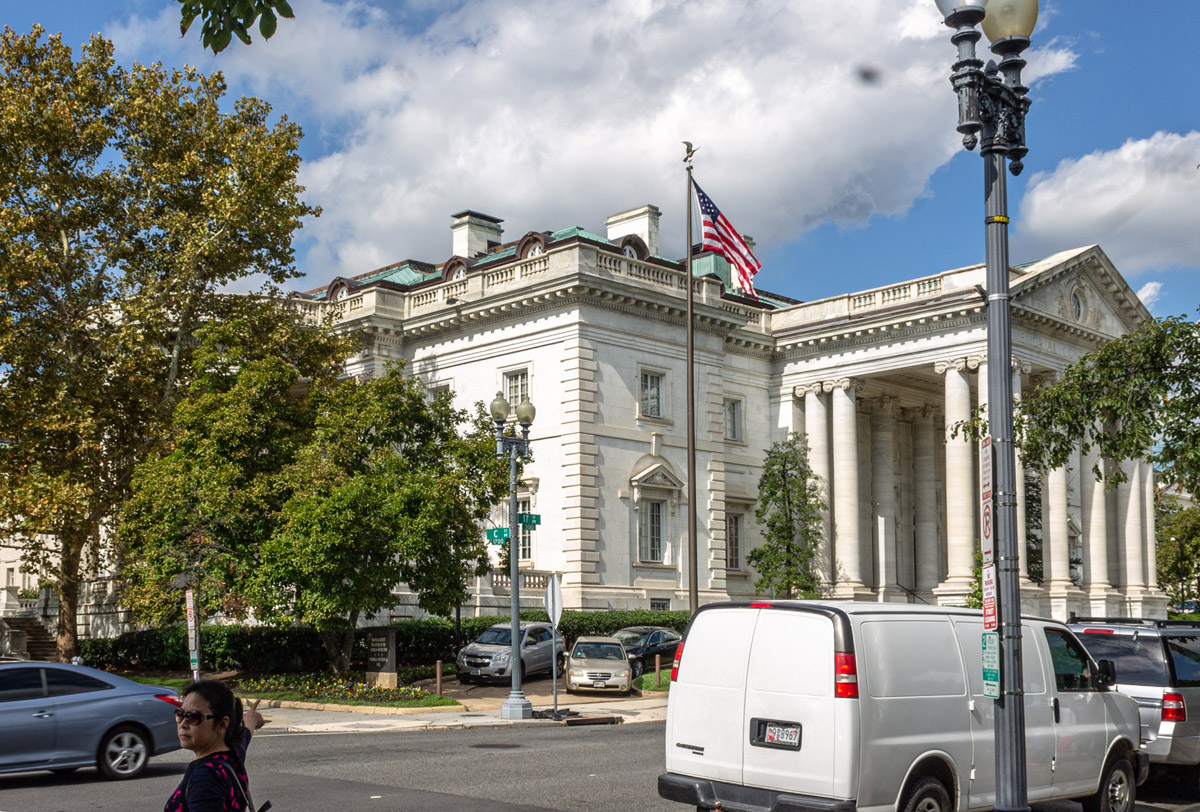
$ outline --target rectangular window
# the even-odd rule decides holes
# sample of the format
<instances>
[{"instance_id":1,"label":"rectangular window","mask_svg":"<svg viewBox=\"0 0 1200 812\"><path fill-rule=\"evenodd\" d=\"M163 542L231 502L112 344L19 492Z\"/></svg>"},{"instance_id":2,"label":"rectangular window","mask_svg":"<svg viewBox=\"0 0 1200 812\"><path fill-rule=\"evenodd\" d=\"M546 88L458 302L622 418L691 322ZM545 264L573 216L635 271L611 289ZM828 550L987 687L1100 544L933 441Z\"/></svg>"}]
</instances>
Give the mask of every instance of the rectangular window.
<instances>
[{"instance_id":1,"label":"rectangular window","mask_svg":"<svg viewBox=\"0 0 1200 812\"><path fill-rule=\"evenodd\" d=\"M729 440L740 441L743 439L742 434L742 401L733 399L725 399L724 404L725 438Z\"/></svg>"},{"instance_id":2,"label":"rectangular window","mask_svg":"<svg viewBox=\"0 0 1200 812\"><path fill-rule=\"evenodd\" d=\"M505 385L505 396L509 403L511 409L515 410L516 406L528 398L528 371L523 369L505 373L504 377Z\"/></svg>"},{"instance_id":3,"label":"rectangular window","mask_svg":"<svg viewBox=\"0 0 1200 812\"><path fill-rule=\"evenodd\" d=\"M643 372L640 377L640 408L639 413L641 417L664 418L663 401L663 374Z\"/></svg>"},{"instance_id":4,"label":"rectangular window","mask_svg":"<svg viewBox=\"0 0 1200 812\"><path fill-rule=\"evenodd\" d=\"M532 534L534 527L526 525L518 525L519 547L519 560L532 560ZM522 499L518 498L518 509L519 513L527 513L531 512L531 504L528 498Z\"/></svg>"},{"instance_id":5,"label":"rectangular window","mask_svg":"<svg viewBox=\"0 0 1200 812\"><path fill-rule=\"evenodd\" d=\"M650 611L670 611L670 599L650 599Z\"/></svg>"},{"instance_id":6,"label":"rectangular window","mask_svg":"<svg viewBox=\"0 0 1200 812\"><path fill-rule=\"evenodd\" d=\"M726 514L726 565L728 570L741 570L741 550L742 544L743 514Z\"/></svg>"},{"instance_id":7,"label":"rectangular window","mask_svg":"<svg viewBox=\"0 0 1200 812\"><path fill-rule=\"evenodd\" d=\"M639 560L644 563L662 563L663 555L663 527L665 511L665 503L660 501L642 501L639 510L638 539L639 543Z\"/></svg>"}]
</instances>

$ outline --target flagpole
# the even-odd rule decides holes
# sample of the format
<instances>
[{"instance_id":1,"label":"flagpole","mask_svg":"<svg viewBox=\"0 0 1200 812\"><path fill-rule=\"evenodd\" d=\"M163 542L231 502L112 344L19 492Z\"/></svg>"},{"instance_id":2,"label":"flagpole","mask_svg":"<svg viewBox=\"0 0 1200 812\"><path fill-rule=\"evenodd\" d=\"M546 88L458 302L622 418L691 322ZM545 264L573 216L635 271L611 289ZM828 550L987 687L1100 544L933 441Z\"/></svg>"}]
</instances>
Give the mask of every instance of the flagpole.
<instances>
[{"instance_id":1,"label":"flagpole","mask_svg":"<svg viewBox=\"0 0 1200 812\"><path fill-rule=\"evenodd\" d=\"M694 371L693 294L692 255L693 239L692 229L693 213L692 173L693 169L692 159L695 149L690 142L683 142L687 151L684 159L687 175L687 198L685 279L686 289L686 329L687 452L688 577L689 611L694 615L698 608L698 565L695 474L696 470L695 418L694 411L695 390Z\"/></svg>"}]
</instances>

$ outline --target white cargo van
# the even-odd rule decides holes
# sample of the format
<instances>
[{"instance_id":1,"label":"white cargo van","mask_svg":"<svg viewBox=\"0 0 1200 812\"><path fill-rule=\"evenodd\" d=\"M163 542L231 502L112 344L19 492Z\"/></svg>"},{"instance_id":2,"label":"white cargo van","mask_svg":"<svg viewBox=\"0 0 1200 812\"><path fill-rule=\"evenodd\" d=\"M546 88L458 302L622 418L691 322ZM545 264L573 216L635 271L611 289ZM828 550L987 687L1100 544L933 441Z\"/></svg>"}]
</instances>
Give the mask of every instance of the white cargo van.
<instances>
[{"instance_id":1,"label":"white cargo van","mask_svg":"<svg viewBox=\"0 0 1200 812\"><path fill-rule=\"evenodd\" d=\"M995 802L994 700L983 696L981 657L982 616L976 610L857 602L758 601L706 605L695 614L676 655L666 726L666 773L659 777L659 795L701 809L788 812L945 812L991 809ZM1028 800L1081 798L1086 812L1132 812L1137 786L1147 773L1147 756L1140 750L1138 708L1132 699L1107 689L1113 678L1111 662L1098 666L1064 623L1028 617L1022 620Z\"/></svg>"}]
</instances>

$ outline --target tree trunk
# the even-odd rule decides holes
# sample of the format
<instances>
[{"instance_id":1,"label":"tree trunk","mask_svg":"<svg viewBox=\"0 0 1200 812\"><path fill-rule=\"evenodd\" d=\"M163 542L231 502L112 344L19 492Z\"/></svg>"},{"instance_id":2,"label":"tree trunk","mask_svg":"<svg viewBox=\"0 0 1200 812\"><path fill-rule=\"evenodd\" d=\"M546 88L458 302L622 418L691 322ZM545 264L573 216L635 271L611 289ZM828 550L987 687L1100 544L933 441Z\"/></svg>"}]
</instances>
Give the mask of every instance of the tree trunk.
<instances>
[{"instance_id":1,"label":"tree trunk","mask_svg":"<svg viewBox=\"0 0 1200 812\"><path fill-rule=\"evenodd\" d=\"M63 535L61 546L59 578L57 580L57 590L59 602L59 613L57 623L57 657L60 662L69 662L77 653L78 631L77 615L80 580L80 565L83 551L87 544L88 536L86 531L77 531Z\"/></svg>"},{"instance_id":2,"label":"tree trunk","mask_svg":"<svg viewBox=\"0 0 1200 812\"><path fill-rule=\"evenodd\" d=\"M332 672L340 674L349 671L357 621L359 613L357 609L350 613L348 621L344 626L327 629L323 629L319 632Z\"/></svg>"}]
</instances>

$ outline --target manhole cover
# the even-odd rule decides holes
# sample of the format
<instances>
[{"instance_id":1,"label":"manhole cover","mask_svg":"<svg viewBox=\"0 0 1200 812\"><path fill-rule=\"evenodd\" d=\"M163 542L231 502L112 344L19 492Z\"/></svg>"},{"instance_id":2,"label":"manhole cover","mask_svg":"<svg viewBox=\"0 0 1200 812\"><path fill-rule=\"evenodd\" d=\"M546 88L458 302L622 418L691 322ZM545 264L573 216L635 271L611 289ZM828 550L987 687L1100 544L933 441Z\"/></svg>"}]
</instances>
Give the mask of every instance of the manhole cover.
<instances>
[{"instance_id":1,"label":"manhole cover","mask_svg":"<svg viewBox=\"0 0 1200 812\"><path fill-rule=\"evenodd\" d=\"M476 749L513 749L518 748L522 745L513 743L483 743L471 745L469 746Z\"/></svg>"}]
</instances>

